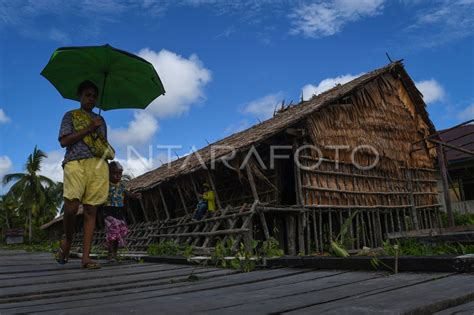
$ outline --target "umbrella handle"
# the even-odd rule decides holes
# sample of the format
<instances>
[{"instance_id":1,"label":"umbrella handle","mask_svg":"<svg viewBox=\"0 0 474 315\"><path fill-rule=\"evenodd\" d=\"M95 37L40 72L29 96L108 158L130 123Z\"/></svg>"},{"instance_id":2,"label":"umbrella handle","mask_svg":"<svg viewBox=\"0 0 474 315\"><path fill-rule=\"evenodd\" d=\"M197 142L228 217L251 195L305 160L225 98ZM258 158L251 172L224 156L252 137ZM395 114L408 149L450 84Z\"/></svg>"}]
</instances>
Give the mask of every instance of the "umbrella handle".
<instances>
[{"instance_id":1,"label":"umbrella handle","mask_svg":"<svg viewBox=\"0 0 474 315\"><path fill-rule=\"evenodd\" d=\"M101 96L101 101L100 103L101 107L99 109L99 116L100 114L102 109L103 103L105 92L106 83L108 72L104 72L104 79L102 91Z\"/></svg>"}]
</instances>

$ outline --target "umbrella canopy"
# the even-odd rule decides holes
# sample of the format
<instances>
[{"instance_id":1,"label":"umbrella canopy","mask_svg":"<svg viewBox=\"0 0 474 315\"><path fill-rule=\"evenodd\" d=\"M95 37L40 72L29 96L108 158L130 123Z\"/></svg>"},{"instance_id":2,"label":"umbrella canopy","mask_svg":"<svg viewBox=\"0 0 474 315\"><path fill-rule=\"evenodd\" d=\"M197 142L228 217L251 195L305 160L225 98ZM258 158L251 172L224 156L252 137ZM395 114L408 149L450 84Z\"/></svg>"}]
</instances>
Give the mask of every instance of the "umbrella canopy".
<instances>
[{"instance_id":1,"label":"umbrella canopy","mask_svg":"<svg viewBox=\"0 0 474 315\"><path fill-rule=\"evenodd\" d=\"M143 109L159 96L165 93L163 85L152 64L142 58L128 52L114 48L107 44L102 46L68 47L59 48L54 52L45 68L41 71L41 75L51 82L65 99L80 100L76 94L78 85L85 80L91 80L99 89L98 101L96 105L99 109L106 110L124 108L136 108Z\"/></svg>"}]
</instances>

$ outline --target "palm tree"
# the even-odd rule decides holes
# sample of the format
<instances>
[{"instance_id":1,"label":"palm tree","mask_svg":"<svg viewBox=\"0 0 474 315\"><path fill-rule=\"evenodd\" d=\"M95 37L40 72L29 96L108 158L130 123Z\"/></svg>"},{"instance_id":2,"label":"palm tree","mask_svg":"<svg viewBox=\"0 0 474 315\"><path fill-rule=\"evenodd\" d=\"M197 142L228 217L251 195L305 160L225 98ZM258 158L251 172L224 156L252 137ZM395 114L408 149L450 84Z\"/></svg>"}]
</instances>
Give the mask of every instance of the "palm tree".
<instances>
[{"instance_id":1,"label":"palm tree","mask_svg":"<svg viewBox=\"0 0 474 315\"><path fill-rule=\"evenodd\" d=\"M14 226L18 223L19 219L19 204L17 199L12 193L8 193L0 197L0 225L5 227L8 229Z\"/></svg>"},{"instance_id":2,"label":"palm tree","mask_svg":"<svg viewBox=\"0 0 474 315\"><path fill-rule=\"evenodd\" d=\"M13 181L17 182L10 188L10 192L19 197L22 209L27 209L28 213L29 241L31 244L32 238L32 215L35 215L39 213L46 200L46 187L54 185L53 181L47 177L37 174L41 169L41 163L47 156L44 152L40 150L35 146L33 153L29 155L25 167L26 173L16 173L8 174L3 177L3 186Z\"/></svg>"},{"instance_id":3,"label":"palm tree","mask_svg":"<svg viewBox=\"0 0 474 315\"><path fill-rule=\"evenodd\" d=\"M37 222L39 226L53 219L58 213L58 209L60 209L63 203L63 182L57 182L50 186L45 187L45 196L46 194L45 202L42 208L41 207L42 212L37 216Z\"/></svg>"}]
</instances>

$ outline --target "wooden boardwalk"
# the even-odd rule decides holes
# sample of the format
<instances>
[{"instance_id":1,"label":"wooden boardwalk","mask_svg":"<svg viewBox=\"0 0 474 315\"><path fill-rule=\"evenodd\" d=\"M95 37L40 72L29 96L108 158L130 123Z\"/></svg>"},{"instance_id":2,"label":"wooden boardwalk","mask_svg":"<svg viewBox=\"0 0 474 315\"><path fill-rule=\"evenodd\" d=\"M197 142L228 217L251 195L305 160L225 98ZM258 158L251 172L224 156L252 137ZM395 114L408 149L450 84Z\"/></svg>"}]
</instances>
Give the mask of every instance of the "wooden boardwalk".
<instances>
[{"instance_id":1,"label":"wooden boardwalk","mask_svg":"<svg viewBox=\"0 0 474 315\"><path fill-rule=\"evenodd\" d=\"M195 313L218 314L254 314L277 313L304 314L326 313L335 314L396 314L405 313L474 314L474 274L434 273L402 273L395 275L379 272L331 271L283 268L263 270L240 274L232 270L167 264L145 263L123 263L119 265L105 265L101 270L79 270L79 260L72 260L67 265L59 266L52 259L50 254L0 250L0 314L26 313L77 314L115 314L128 313L151 314L180 314ZM187 278L192 272L199 277L199 281L191 282Z\"/></svg>"}]
</instances>

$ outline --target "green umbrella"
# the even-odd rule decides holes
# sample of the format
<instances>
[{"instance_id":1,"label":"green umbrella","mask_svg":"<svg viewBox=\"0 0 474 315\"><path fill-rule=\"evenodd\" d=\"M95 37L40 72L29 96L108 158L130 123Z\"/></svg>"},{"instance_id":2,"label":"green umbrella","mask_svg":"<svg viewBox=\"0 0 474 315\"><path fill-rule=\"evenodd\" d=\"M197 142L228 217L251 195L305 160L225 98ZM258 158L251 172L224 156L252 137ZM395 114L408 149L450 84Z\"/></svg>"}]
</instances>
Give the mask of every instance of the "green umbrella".
<instances>
[{"instance_id":1,"label":"green umbrella","mask_svg":"<svg viewBox=\"0 0 474 315\"><path fill-rule=\"evenodd\" d=\"M156 98L165 93L163 85L152 64L142 58L128 52L114 48L108 45L100 46L68 47L59 48L54 52L46 66L40 74L52 83L64 98L75 100L80 100L76 94L78 85L85 80L90 80L100 88L97 107L103 110L123 108L137 108L144 109Z\"/></svg>"}]
</instances>

